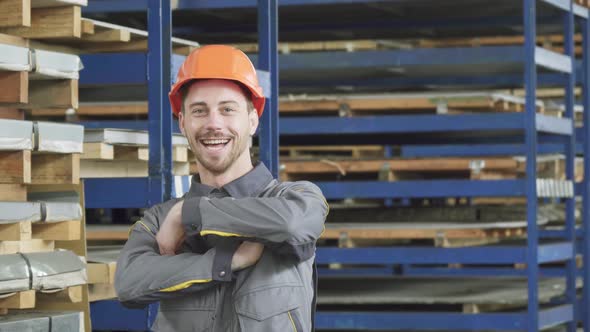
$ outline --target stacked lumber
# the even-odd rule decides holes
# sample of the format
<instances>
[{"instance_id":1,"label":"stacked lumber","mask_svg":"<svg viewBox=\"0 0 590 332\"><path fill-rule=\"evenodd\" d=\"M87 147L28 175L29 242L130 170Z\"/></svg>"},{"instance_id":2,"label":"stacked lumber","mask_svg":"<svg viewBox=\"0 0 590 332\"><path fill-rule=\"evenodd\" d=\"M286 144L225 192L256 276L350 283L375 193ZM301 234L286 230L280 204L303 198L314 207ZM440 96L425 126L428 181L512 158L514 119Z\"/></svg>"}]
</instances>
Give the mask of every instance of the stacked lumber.
<instances>
[{"instance_id":1,"label":"stacked lumber","mask_svg":"<svg viewBox=\"0 0 590 332\"><path fill-rule=\"evenodd\" d=\"M281 116L316 115L328 116L332 115L347 116L413 114L457 114L491 112L524 112L525 98L505 93L481 91L482 92L436 92L400 93L357 95L293 95L280 97L279 109ZM536 102L538 112L544 113L544 104L541 100Z\"/></svg>"},{"instance_id":2,"label":"stacked lumber","mask_svg":"<svg viewBox=\"0 0 590 332\"><path fill-rule=\"evenodd\" d=\"M8 316L0 318L0 330L6 324L31 324L32 320L52 321L55 314L56 322L63 318L74 326L86 325L89 330L85 259L86 251L83 199L83 191L80 181L80 156L83 146L83 127L78 125L5 119L0 119L0 205L0 288L0 311ZM58 314L43 312L47 310L64 311L67 319ZM29 273L26 266L36 264L32 269L36 274ZM25 271L17 279L14 271ZM22 311L22 309L34 309L35 313ZM45 273L48 269L58 273Z\"/></svg>"},{"instance_id":3,"label":"stacked lumber","mask_svg":"<svg viewBox=\"0 0 590 332\"><path fill-rule=\"evenodd\" d=\"M149 158L148 135L147 131L140 131L113 129L86 129L84 136L84 152L81 157L81 177L86 178L119 177L148 177L148 162ZM188 141L181 135L175 135L172 142L173 148L173 175L189 175L188 150Z\"/></svg>"}]
</instances>

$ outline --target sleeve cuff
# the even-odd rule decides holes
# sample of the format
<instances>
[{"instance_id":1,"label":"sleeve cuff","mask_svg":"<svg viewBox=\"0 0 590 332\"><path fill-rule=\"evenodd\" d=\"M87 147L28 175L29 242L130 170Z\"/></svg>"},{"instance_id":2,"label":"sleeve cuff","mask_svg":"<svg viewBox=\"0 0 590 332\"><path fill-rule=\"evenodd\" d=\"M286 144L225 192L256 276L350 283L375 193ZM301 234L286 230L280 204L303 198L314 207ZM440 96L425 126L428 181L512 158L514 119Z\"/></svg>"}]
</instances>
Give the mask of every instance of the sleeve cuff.
<instances>
[{"instance_id":1,"label":"sleeve cuff","mask_svg":"<svg viewBox=\"0 0 590 332\"><path fill-rule=\"evenodd\" d=\"M231 269L231 265L233 258L235 252L240 244L240 241L226 240L219 244L216 248L216 252L213 261L212 279L218 281L231 281L233 278L233 274Z\"/></svg>"},{"instance_id":2,"label":"sleeve cuff","mask_svg":"<svg viewBox=\"0 0 590 332\"><path fill-rule=\"evenodd\" d=\"M201 197L196 197L194 198L185 199L183 203L181 221L186 234L189 236L192 236L197 234L201 231L202 227L201 215L199 206Z\"/></svg>"}]
</instances>

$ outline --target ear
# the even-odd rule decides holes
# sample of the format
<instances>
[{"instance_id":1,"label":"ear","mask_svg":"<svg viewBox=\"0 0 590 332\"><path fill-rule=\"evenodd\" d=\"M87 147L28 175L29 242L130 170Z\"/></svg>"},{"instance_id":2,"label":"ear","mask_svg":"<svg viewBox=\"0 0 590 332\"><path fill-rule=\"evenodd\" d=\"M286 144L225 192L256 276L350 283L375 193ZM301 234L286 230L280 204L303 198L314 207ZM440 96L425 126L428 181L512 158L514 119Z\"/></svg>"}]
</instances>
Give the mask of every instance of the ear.
<instances>
[{"instance_id":1,"label":"ear","mask_svg":"<svg viewBox=\"0 0 590 332\"><path fill-rule=\"evenodd\" d=\"M184 115L182 111L178 113L178 117L179 127L182 134L186 137L184 125Z\"/></svg>"},{"instance_id":2,"label":"ear","mask_svg":"<svg viewBox=\"0 0 590 332\"><path fill-rule=\"evenodd\" d=\"M259 122L258 114L256 110L252 110L248 115L249 119L250 129L250 136L253 136L256 132Z\"/></svg>"}]
</instances>

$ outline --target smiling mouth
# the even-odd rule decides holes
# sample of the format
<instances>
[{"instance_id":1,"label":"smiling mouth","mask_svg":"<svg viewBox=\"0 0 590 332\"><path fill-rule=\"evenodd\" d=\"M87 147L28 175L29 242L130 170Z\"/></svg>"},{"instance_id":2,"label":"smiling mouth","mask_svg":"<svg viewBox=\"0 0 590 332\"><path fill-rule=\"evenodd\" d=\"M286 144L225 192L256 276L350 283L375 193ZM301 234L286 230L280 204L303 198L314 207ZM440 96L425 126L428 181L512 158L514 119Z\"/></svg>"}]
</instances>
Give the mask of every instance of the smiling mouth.
<instances>
[{"instance_id":1,"label":"smiling mouth","mask_svg":"<svg viewBox=\"0 0 590 332\"><path fill-rule=\"evenodd\" d=\"M216 138L212 139L200 139L199 141L206 149L211 150L220 150L224 148L230 141L232 139L228 138Z\"/></svg>"}]
</instances>

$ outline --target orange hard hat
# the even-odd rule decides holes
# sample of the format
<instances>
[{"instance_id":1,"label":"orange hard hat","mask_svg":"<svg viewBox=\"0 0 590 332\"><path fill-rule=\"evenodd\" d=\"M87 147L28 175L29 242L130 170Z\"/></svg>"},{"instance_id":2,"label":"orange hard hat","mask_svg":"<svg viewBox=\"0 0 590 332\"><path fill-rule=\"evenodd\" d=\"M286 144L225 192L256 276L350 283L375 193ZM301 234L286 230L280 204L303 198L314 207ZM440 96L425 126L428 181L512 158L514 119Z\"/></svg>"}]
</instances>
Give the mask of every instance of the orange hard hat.
<instances>
[{"instance_id":1,"label":"orange hard hat","mask_svg":"<svg viewBox=\"0 0 590 332\"><path fill-rule=\"evenodd\" d=\"M265 100L262 88L259 85L255 69L249 58L240 50L231 46L221 45L209 45L198 48L190 53L180 68L177 77L176 82L173 86L169 94L169 98L173 113L178 116L183 102L180 90L185 84L197 79L223 79L235 81L243 86L251 92L251 98L253 105L260 117L263 112Z\"/></svg>"}]
</instances>

